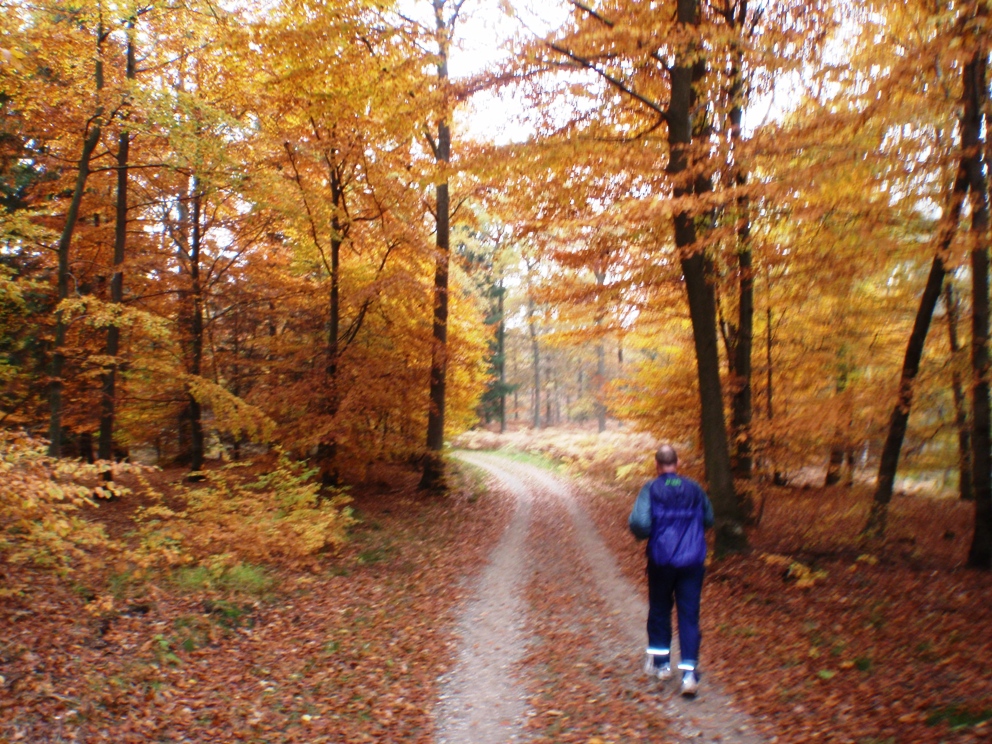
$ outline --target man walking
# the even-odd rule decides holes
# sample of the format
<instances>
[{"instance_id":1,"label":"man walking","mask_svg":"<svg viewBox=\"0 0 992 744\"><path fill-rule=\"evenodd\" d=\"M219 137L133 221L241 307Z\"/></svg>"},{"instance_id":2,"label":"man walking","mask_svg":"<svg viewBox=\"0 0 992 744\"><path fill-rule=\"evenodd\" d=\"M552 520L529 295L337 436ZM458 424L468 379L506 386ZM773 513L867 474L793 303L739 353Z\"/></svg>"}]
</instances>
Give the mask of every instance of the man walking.
<instances>
[{"instance_id":1,"label":"man walking","mask_svg":"<svg viewBox=\"0 0 992 744\"><path fill-rule=\"evenodd\" d=\"M712 506L704 490L695 481L677 474L678 459L676 451L669 445L662 445L655 454L657 478L646 484L639 493L629 519L629 528L638 540L647 539L647 570L649 594L649 610L647 623L648 643L645 671L661 680L671 679L672 602L677 606L681 658L677 668L682 672L681 695L694 696L698 689L698 655L700 643L699 612L706 554L705 529L711 527L714 521Z\"/></svg>"}]
</instances>

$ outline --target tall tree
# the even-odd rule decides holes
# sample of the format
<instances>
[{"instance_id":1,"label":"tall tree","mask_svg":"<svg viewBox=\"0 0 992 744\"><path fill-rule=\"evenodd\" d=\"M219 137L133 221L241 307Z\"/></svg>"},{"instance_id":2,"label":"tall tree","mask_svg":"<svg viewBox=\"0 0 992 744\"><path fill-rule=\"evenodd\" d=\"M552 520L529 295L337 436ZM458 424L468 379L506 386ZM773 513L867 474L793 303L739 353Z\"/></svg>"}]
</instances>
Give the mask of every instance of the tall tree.
<instances>
[{"instance_id":1,"label":"tall tree","mask_svg":"<svg viewBox=\"0 0 992 744\"><path fill-rule=\"evenodd\" d=\"M123 301L124 273L123 268L127 246L129 159L131 133L125 125L118 136L118 147L116 157L116 190L113 268L110 290L110 302L120 306ZM102 377L102 391L100 424L98 444L98 457L102 460L111 460L113 456L114 423L116 406L118 362L117 358L120 348L120 326L114 323L107 327L105 354L110 362ZM133 81L136 76L136 58L134 42L135 18L127 20L125 55L125 76L127 81Z\"/></svg>"},{"instance_id":2,"label":"tall tree","mask_svg":"<svg viewBox=\"0 0 992 744\"><path fill-rule=\"evenodd\" d=\"M986 570L992 569L992 413L990 409L989 294L989 204L985 139L989 121L986 113L989 101L987 71L989 49L986 32L988 10L985 2L977 2L972 30L975 49L972 57L963 68L963 92L962 141L972 217L970 262L972 277L972 335L971 348L972 380L972 480L975 498L975 526L968 558L969 566Z\"/></svg>"},{"instance_id":3,"label":"tall tree","mask_svg":"<svg viewBox=\"0 0 992 744\"><path fill-rule=\"evenodd\" d=\"M95 47L93 75L97 102L91 117L86 121L81 151L77 163L77 175L68 206L57 248L58 262L57 274L58 298L60 302L69 297L70 271L70 250L91 165L91 160L100 140L105 112L100 97L104 87L103 49L108 33L104 25L102 8L97 8L94 33ZM68 322L63 309L59 308L56 312L55 334L52 347L49 392L50 419L49 424L49 456L60 457L62 453L63 427L63 406L64 374L66 361L65 350Z\"/></svg>"},{"instance_id":4,"label":"tall tree","mask_svg":"<svg viewBox=\"0 0 992 744\"><path fill-rule=\"evenodd\" d=\"M988 224L982 225L983 177L974 173L982 168L982 122L983 116L981 87L976 90L976 77L980 72L984 86L984 63L981 50L976 49L962 69L961 126L960 158L951 190L948 207L940 225L935 253L906 349L898 390L879 464L878 479L872 508L864 531L866 535L877 537L885 533L888 504L891 500L900 452L906 433L915 385L932 316L943 289L948 252L959 222L964 201L970 190L973 209L973 234L981 241ZM973 343L972 364L980 364L981 351ZM981 396L980 382L976 382L972 394ZM973 252L973 262L977 259L981 267L981 256ZM980 302L976 294L975 309Z\"/></svg>"},{"instance_id":5,"label":"tall tree","mask_svg":"<svg viewBox=\"0 0 992 744\"><path fill-rule=\"evenodd\" d=\"M448 58L455 28L464 0L457 0L449 5L448 0L432 0L435 20L436 70L439 99L434 132L427 132L426 136L437 165L437 179L435 183L435 275L434 279L433 344L431 355L430 382L430 408L428 414L426 443L427 451L421 483L421 488L435 488L443 486L444 466L441 454L444 443L447 371L449 355L448 344L450 233L451 207L449 189L449 171L451 160L451 112L454 101L450 89Z\"/></svg>"}]
</instances>

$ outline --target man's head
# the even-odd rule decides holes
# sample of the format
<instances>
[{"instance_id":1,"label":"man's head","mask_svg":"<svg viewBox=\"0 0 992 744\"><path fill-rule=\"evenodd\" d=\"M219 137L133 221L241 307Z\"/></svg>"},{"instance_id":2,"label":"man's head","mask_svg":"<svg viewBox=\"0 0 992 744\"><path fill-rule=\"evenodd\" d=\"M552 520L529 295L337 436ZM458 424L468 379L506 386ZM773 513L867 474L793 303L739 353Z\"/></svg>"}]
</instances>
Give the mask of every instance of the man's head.
<instances>
[{"instance_id":1,"label":"man's head","mask_svg":"<svg viewBox=\"0 0 992 744\"><path fill-rule=\"evenodd\" d=\"M678 461L677 453L671 445L665 444L658 448L655 454L655 457L658 473L671 473L676 472Z\"/></svg>"}]
</instances>

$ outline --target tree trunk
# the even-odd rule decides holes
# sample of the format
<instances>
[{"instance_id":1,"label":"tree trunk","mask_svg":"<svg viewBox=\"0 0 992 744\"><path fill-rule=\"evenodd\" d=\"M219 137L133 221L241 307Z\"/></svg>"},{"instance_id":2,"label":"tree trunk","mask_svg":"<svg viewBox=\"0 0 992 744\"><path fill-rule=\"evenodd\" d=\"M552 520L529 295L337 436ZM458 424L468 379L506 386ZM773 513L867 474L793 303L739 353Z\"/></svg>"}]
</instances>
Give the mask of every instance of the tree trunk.
<instances>
[{"instance_id":1,"label":"tree trunk","mask_svg":"<svg viewBox=\"0 0 992 744\"><path fill-rule=\"evenodd\" d=\"M556 384L553 376L554 370L552 359L549 358L546 371L547 383L547 389L545 397L545 427L551 427L555 424L553 407L556 395Z\"/></svg>"},{"instance_id":2,"label":"tree trunk","mask_svg":"<svg viewBox=\"0 0 992 744\"><path fill-rule=\"evenodd\" d=\"M885 533L888 504L891 500L900 451L906 433L913 394L913 390L933 312L940 294L945 272L941 255L937 254L933 260L904 357L904 361L897 394L897 400L890 417L889 428L882 452L874 501L864 533L871 537L880 537Z\"/></svg>"},{"instance_id":3,"label":"tree trunk","mask_svg":"<svg viewBox=\"0 0 992 744\"><path fill-rule=\"evenodd\" d=\"M451 136L447 96L448 72L448 50L451 31L443 16L445 0L434 0L437 38L439 49L437 68L438 83L445 98L444 108L437 123L437 141L435 145L435 159L441 171L440 179L436 185L436 242L433 329L427 438L427 455L420 487L431 489L443 487L444 474L441 453L443 449L446 395L448 295L450 221L450 203L448 174L451 152Z\"/></svg>"},{"instance_id":4,"label":"tree trunk","mask_svg":"<svg viewBox=\"0 0 992 744\"><path fill-rule=\"evenodd\" d=\"M200 271L202 197L198 179L193 178L192 213L192 232L190 246L190 273L192 308L190 347L190 375L201 376L202 372L204 323L203 322L203 302ZM188 393L188 413L191 430L190 470L193 474L202 471L205 457L205 440L202 419L202 406L192 393Z\"/></svg>"},{"instance_id":5,"label":"tree trunk","mask_svg":"<svg viewBox=\"0 0 992 744\"><path fill-rule=\"evenodd\" d=\"M596 327L599 332L598 343L596 349L597 359L595 389L596 400L595 404L598 432L603 433L606 429L605 387L606 383L606 357L605 340L602 334L602 327L604 320L603 298L602 292L605 285L606 273L600 269L594 272L597 285L597 300L600 305L595 320Z\"/></svg>"},{"instance_id":6,"label":"tree trunk","mask_svg":"<svg viewBox=\"0 0 992 744\"><path fill-rule=\"evenodd\" d=\"M77 222L83 195L90 170L90 162L101 136L102 107L98 106L93 119L89 122L78 164L77 176L58 245L58 299L60 303L69 297L69 255L73 233ZM63 432L62 422L65 361L64 349L68 327L61 309L56 311L56 323L50 372L49 396L50 418L48 455L56 458L61 457ZM97 30L97 53L95 63L95 86L98 93L104 88L104 75L102 57L102 46L105 36L102 23Z\"/></svg>"},{"instance_id":7,"label":"tree trunk","mask_svg":"<svg viewBox=\"0 0 992 744\"><path fill-rule=\"evenodd\" d=\"M979 134L973 122L978 120L981 109L971 110L975 103L975 97L967 92L970 68L974 74L975 59L964 68L965 93L963 97L964 111L962 118L962 154L952 190L948 214L941 227L937 250L923 293L905 354L895 406L890 417L889 429L880 460L878 479L872 507L863 534L874 539L885 534L888 505L891 500L900 451L908 424L914 386L933 312L942 290L945 273L943 258L946 254L957 227L964 199L969 189L969 166Z\"/></svg>"},{"instance_id":8,"label":"tree trunk","mask_svg":"<svg viewBox=\"0 0 992 744\"><path fill-rule=\"evenodd\" d=\"M675 242L679 251L688 299L695 348L701 403L701 424L707 480L717 519L717 547L721 551L746 549L747 541L743 528L744 515L733 486L720 377L715 298L711 277L707 276L707 260L697 243L695 215L681 206L674 216ZM671 75L671 98L667 116L670 153L667 171L673 179L674 204L684 204L683 199L697 192L689 160L693 134L693 113L696 101L694 84L700 81L705 71L697 41L693 41L678 53ZM693 37L699 24L698 0L677 0L677 17L679 24L690 27Z\"/></svg>"},{"instance_id":9,"label":"tree trunk","mask_svg":"<svg viewBox=\"0 0 992 744\"><path fill-rule=\"evenodd\" d=\"M835 389L837 404L838 418L849 419L843 422L839 421L835 422L835 429L829 457L825 483L826 487L835 485L841 481L845 458L850 446L849 441L850 420L848 403L844 396L847 389L849 377L849 366L846 347L841 349L840 356L840 369L837 377Z\"/></svg>"},{"instance_id":10,"label":"tree trunk","mask_svg":"<svg viewBox=\"0 0 992 744\"><path fill-rule=\"evenodd\" d=\"M975 527L968 559L968 566L985 570L992 569L992 448L989 376L989 210L984 158L983 138L987 122L983 114L988 101L986 76L987 54L986 42L982 38L974 56L964 68L964 114L962 124L962 138L965 148L972 217L971 231L972 313L972 446L973 484L975 499Z\"/></svg>"},{"instance_id":11,"label":"tree trunk","mask_svg":"<svg viewBox=\"0 0 992 744\"><path fill-rule=\"evenodd\" d=\"M957 362L961 351L957 330L960 309L958 300L954 293L953 285L949 277L945 283L944 298L947 313L949 346L951 354L952 376L952 390L955 407L955 418L959 443L959 492L962 500L975 500L972 484L972 469L971 436L961 375Z\"/></svg>"},{"instance_id":12,"label":"tree trunk","mask_svg":"<svg viewBox=\"0 0 992 744\"><path fill-rule=\"evenodd\" d=\"M528 303L529 325L529 331L531 339L532 350L533 382L534 389L532 415L532 424L534 429L541 429L540 408L540 388L541 384L540 365L540 352L536 326L534 319L534 303L532 298L529 298Z\"/></svg>"},{"instance_id":13,"label":"tree trunk","mask_svg":"<svg viewBox=\"0 0 992 744\"><path fill-rule=\"evenodd\" d=\"M127 235L129 159L130 134L125 127L119 134L117 160L117 180L113 272L110 288L110 302L119 306L123 301L123 264L125 259ZM119 366L116 360L119 350L120 330L118 325L110 325L107 330L105 355L114 360L107 369L102 378L101 416L98 444L98 458L107 461L113 459L113 440L116 409L116 377ZM134 80L136 72L136 58L132 35L134 24L133 19L128 25L128 39L126 51L126 79ZM108 481L111 474L108 470L106 474Z\"/></svg>"},{"instance_id":14,"label":"tree trunk","mask_svg":"<svg viewBox=\"0 0 992 744\"><path fill-rule=\"evenodd\" d=\"M596 390L596 405L597 429L600 434L606 431L606 407L603 400L605 393L605 378L606 374L605 363L606 355L605 344L601 338L596 349L597 353Z\"/></svg>"},{"instance_id":15,"label":"tree trunk","mask_svg":"<svg viewBox=\"0 0 992 744\"><path fill-rule=\"evenodd\" d=\"M732 363L734 381L731 411L731 431L734 443L733 472L737 478L750 479L753 465L751 434L751 424L753 416L752 391L752 361L754 310L754 284L750 236L749 199L742 193L736 200L738 225L736 230L739 289L738 318ZM740 160L740 147L745 89L743 54L739 44L735 44L735 55L729 94L731 105L729 116L731 141L735 163L735 185L742 190L747 184L747 172ZM738 36L742 35L748 12L748 0L739 0L736 16L731 13L730 19Z\"/></svg>"},{"instance_id":16,"label":"tree trunk","mask_svg":"<svg viewBox=\"0 0 992 744\"><path fill-rule=\"evenodd\" d=\"M751 434L751 424L753 416L752 399L752 360L754 303L752 265L752 255L749 243L750 227L748 223L739 229L739 240L743 241L738 251L739 283L739 322L733 359L734 375L731 428L735 448L734 473L738 478L750 479L753 465Z\"/></svg>"},{"instance_id":17,"label":"tree trunk","mask_svg":"<svg viewBox=\"0 0 992 744\"><path fill-rule=\"evenodd\" d=\"M498 410L500 429L500 434L505 433L506 427L506 376L505 353L505 311L504 306L505 290L501 279L498 285L498 309L499 319L497 331L497 350L499 385L500 392L499 397Z\"/></svg>"},{"instance_id":18,"label":"tree trunk","mask_svg":"<svg viewBox=\"0 0 992 744\"><path fill-rule=\"evenodd\" d=\"M328 322L325 373L325 413L332 418L336 416L339 407L338 384L337 376L340 351L340 254L343 241L343 228L340 216L344 209L344 193L337 167L328 159L333 212L331 220L329 316ZM338 483L338 475L335 462L337 453L336 440L332 434L326 441L321 441L317 449L317 457L321 470L321 481L324 486L332 486Z\"/></svg>"}]
</instances>

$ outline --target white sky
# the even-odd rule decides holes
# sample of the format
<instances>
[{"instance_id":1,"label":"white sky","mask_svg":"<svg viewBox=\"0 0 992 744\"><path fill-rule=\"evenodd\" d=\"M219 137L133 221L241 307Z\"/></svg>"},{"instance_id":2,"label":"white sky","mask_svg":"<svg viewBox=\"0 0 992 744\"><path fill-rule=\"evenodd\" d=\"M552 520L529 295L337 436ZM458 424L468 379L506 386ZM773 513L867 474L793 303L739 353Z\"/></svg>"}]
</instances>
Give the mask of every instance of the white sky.
<instances>
[{"instance_id":1,"label":"white sky","mask_svg":"<svg viewBox=\"0 0 992 744\"><path fill-rule=\"evenodd\" d=\"M452 50L449 62L450 74L455 78L469 77L489 69L498 69L509 57L507 42L514 37L530 38L547 32L561 24L567 16L570 6L561 0L513 0L505 3L498 0L468 0L463 8L460 24L456 29L456 49ZM487 91L476 95L459 113L458 118L473 139L503 144L510 141L522 141L533 133L533 128L525 122L525 103L508 92L498 96ZM513 16L504 10L512 4Z\"/></svg>"},{"instance_id":2,"label":"white sky","mask_svg":"<svg viewBox=\"0 0 992 744\"><path fill-rule=\"evenodd\" d=\"M466 78L489 69L498 69L509 56L507 41L515 37L530 38L545 34L563 23L573 7L565 0L466 0L456 31L456 48L452 50L449 61L449 71L453 78ZM534 133L534 127L527 123L525 102L507 91L498 96L487 91L474 96L455 116L473 139L501 144L524 140ZM776 93L756 98L745 111L744 126L746 132L752 132L764 122L781 119L787 112L799 87L795 80L785 80L776 85ZM432 12L429 0L411 0L419 15ZM505 11L512 7L512 16Z\"/></svg>"}]
</instances>

